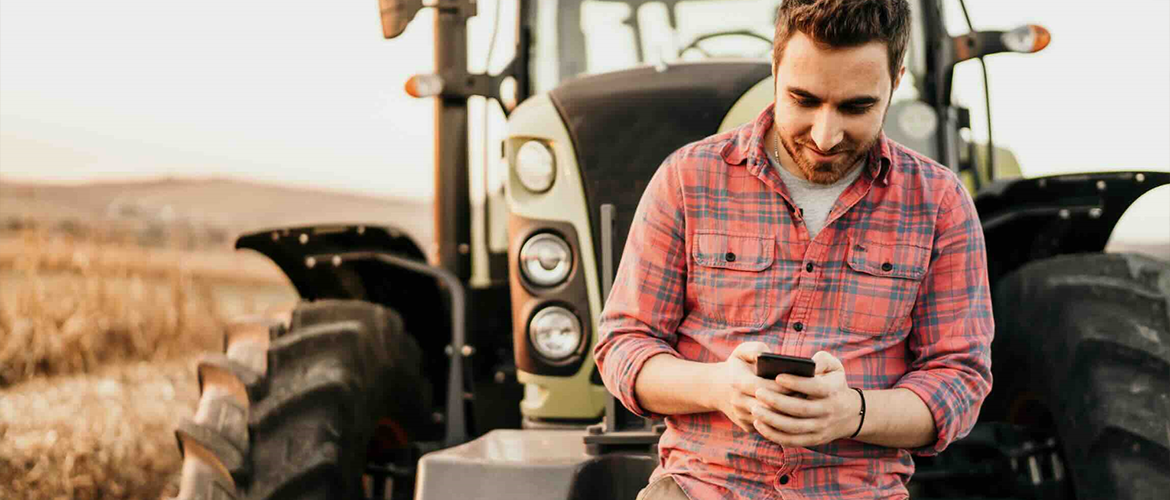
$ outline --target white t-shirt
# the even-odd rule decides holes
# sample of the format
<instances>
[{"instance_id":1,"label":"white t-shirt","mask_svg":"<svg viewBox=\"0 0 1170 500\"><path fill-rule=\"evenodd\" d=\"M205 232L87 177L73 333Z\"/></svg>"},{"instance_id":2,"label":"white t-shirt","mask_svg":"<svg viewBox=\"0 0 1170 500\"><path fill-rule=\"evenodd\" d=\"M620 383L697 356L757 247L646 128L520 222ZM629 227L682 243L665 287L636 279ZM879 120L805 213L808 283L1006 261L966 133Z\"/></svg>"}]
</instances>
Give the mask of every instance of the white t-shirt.
<instances>
[{"instance_id":1,"label":"white t-shirt","mask_svg":"<svg viewBox=\"0 0 1170 500\"><path fill-rule=\"evenodd\" d=\"M816 184L796 176L781 166L779 162L772 153L768 151L768 156L772 167L776 169L794 202L801 211L805 225L812 240L821 231L832 208L840 196L860 175L863 170L865 160L864 156L846 176L834 183L829 185Z\"/></svg>"}]
</instances>

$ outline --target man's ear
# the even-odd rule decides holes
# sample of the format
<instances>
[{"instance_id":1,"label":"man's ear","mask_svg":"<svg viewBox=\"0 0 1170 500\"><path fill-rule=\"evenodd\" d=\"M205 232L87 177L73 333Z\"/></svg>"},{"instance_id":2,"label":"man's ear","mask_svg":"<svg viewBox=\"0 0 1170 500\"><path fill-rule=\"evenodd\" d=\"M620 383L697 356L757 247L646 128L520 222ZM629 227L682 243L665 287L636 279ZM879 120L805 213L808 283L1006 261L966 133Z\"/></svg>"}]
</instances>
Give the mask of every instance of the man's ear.
<instances>
[{"instance_id":1,"label":"man's ear","mask_svg":"<svg viewBox=\"0 0 1170 500\"><path fill-rule=\"evenodd\" d=\"M893 83L891 90L891 95L896 91L899 86L906 69L903 65L898 72L897 76Z\"/></svg>"}]
</instances>

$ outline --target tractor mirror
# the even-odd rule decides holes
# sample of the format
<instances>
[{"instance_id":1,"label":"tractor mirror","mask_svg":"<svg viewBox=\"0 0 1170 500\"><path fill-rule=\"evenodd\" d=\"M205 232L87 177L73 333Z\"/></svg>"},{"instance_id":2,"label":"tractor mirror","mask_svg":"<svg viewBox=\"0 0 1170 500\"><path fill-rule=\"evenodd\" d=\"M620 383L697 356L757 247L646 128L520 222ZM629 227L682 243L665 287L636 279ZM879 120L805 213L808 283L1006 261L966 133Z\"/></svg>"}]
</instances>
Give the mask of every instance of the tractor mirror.
<instances>
[{"instance_id":1,"label":"tractor mirror","mask_svg":"<svg viewBox=\"0 0 1170 500\"><path fill-rule=\"evenodd\" d=\"M419 10L423 9L423 0L379 0L380 13L384 39L390 39L395 38L400 35L415 16Z\"/></svg>"}]
</instances>

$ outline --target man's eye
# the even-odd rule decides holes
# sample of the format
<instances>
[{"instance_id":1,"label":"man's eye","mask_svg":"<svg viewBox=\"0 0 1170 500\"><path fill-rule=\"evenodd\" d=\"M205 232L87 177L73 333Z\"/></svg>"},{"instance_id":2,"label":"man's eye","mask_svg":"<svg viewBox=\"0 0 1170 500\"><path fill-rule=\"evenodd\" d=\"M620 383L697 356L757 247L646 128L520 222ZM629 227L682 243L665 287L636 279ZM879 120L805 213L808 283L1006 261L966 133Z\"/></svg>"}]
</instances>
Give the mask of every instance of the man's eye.
<instances>
[{"instance_id":1,"label":"man's eye","mask_svg":"<svg viewBox=\"0 0 1170 500\"><path fill-rule=\"evenodd\" d=\"M796 102L799 106L804 107L814 107L819 104L814 100L806 99L797 99Z\"/></svg>"},{"instance_id":2,"label":"man's eye","mask_svg":"<svg viewBox=\"0 0 1170 500\"><path fill-rule=\"evenodd\" d=\"M846 106L842 107L842 111L847 114L859 115L864 114L869 111L872 107L872 105L862 105L858 106Z\"/></svg>"}]
</instances>

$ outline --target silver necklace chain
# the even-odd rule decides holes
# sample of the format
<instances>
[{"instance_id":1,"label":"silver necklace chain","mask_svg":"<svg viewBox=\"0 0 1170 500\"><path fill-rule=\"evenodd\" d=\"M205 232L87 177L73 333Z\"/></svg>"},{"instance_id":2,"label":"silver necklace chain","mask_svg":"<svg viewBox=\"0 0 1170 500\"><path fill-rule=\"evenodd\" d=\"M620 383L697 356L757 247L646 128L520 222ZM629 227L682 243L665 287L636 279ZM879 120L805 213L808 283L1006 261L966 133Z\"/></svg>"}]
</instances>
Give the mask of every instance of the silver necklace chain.
<instances>
[{"instance_id":1,"label":"silver necklace chain","mask_svg":"<svg viewBox=\"0 0 1170 500\"><path fill-rule=\"evenodd\" d=\"M779 148L780 138L778 132L774 124L773 130L775 138L774 149L775 157L778 164L781 160L779 153Z\"/></svg>"}]
</instances>

